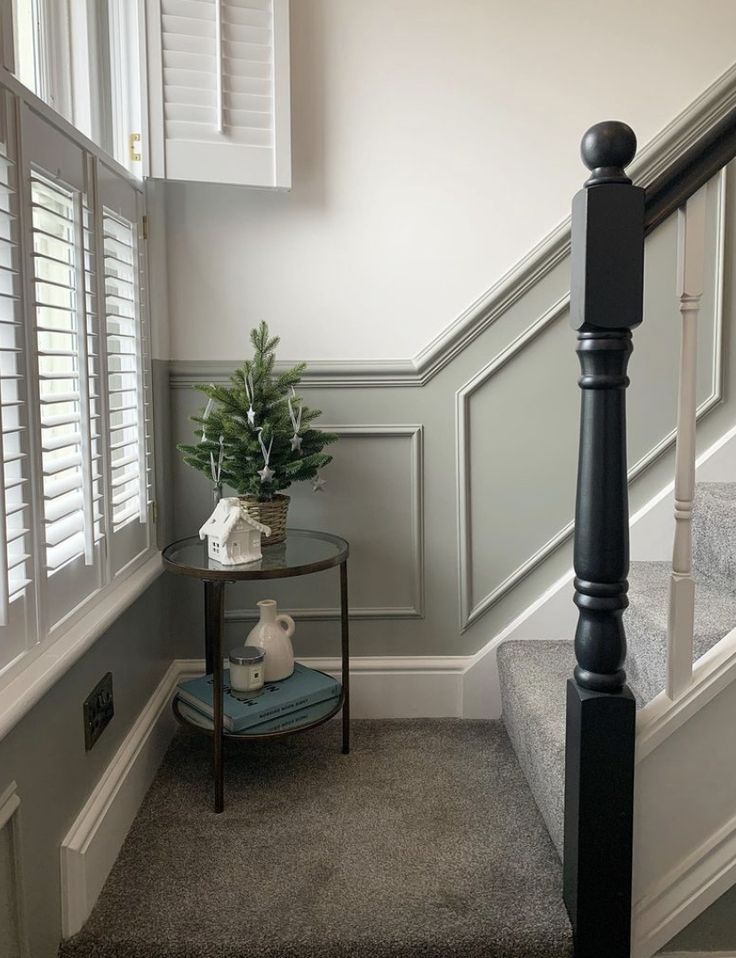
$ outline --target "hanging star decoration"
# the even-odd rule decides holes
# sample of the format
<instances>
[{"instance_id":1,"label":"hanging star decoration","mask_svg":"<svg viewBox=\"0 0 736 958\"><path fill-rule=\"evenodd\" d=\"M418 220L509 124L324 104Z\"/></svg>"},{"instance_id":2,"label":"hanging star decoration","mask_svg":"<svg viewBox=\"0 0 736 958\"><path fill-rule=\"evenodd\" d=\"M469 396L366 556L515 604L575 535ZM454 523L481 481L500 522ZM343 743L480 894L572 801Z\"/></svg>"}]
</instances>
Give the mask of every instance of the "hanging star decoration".
<instances>
[{"instance_id":1,"label":"hanging star decoration","mask_svg":"<svg viewBox=\"0 0 736 958\"><path fill-rule=\"evenodd\" d=\"M319 476L313 480L313 492L320 492L324 491L324 487L326 484L326 480Z\"/></svg>"},{"instance_id":2,"label":"hanging star decoration","mask_svg":"<svg viewBox=\"0 0 736 958\"><path fill-rule=\"evenodd\" d=\"M267 449L262 437L263 427L259 427L258 432L258 437L264 460L264 468L258 471L261 483L269 482L274 476L274 472L269 466L271 452L273 444L273 435Z\"/></svg>"},{"instance_id":3,"label":"hanging star decoration","mask_svg":"<svg viewBox=\"0 0 736 958\"><path fill-rule=\"evenodd\" d=\"M219 448L217 462L215 463L214 453L210 451L210 460L211 472L213 483L213 491L219 499L222 488L222 483L221 479L222 467L224 459L224 435L219 436Z\"/></svg>"},{"instance_id":4,"label":"hanging star decoration","mask_svg":"<svg viewBox=\"0 0 736 958\"><path fill-rule=\"evenodd\" d=\"M211 397L208 401L202 417L205 422L208 419L215 401ZM206 425L203 425L202 430L202 443L207 442Z\"/></svg>"},{"instance_id":5,"label":"hanging star decoration","mask_svg":"<svg viewBox=\"0 0 736 958\"><path fill-rule=\"evenodd\" d=\"M253 379L252 373L249 373L245 382L246 393L249 403L249 407L247 411L247 416L248 422L251 426L255 426L255 411L253 407L253 398L254 394Z\"/></svg>"},{"instance_id":6,"label":"hanging star decoration","mask_svg":"<svg viewBox=\"0 0 736 958\"><path fill-rule=\"evenodd\" d=\"M296 393L293 386L291 388L291 396L287 398L287 403L290 417L294 432L291 441L291 450L300 453L302 446L302 438L299 434L301 423L303 406L299 403L298 411L294 413L293 401L296 397Z\"/></svg>"}]
</instances>

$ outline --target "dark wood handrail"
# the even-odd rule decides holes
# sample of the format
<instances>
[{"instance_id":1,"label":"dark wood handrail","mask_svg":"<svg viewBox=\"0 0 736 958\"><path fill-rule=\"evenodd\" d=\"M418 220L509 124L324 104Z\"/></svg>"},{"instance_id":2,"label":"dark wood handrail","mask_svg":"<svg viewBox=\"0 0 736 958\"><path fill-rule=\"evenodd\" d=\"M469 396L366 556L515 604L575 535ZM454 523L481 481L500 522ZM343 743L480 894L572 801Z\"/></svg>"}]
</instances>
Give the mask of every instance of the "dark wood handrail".
<instances>
[{"instance_id":1,"label":"dark wood handrail","mask_svg":"<svg viewBox=\"0 0 736 958\"><path fill-rule=\"evenodd\" d=\"M715 125L703 138L689 149L671 166L651 183L646 189L645 214L645 231L647 235L678 209L722 168L736 156L736 108L734 108Z\"/></svg>"}]
</instances>

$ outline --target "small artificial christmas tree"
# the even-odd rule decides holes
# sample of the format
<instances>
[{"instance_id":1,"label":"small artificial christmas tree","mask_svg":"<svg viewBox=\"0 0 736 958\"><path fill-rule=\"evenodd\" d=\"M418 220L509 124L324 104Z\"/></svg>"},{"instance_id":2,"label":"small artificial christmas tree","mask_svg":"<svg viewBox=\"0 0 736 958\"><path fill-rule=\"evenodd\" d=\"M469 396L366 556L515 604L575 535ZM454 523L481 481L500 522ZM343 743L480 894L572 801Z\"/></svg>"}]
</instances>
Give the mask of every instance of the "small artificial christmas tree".
<instances>
[{"instance_id":1,"label":"small artificial christmas tree","mask_svg":"<svg viewBox=\"0 0 736 958\"><path fill-rule=\"evenodd\" d=\"M223 483L235 490L238 495L264 502L279 498L278 493L296 482L316 479L319 470L331 462L332 457L322 452L325 446L336 441L338 437L315 428L311 425L322 412L305 406L295 390L307 365L301 362L280 375L274 375L275 353L280 337L271 337L266 323L262 322L250 335L255 357L246 361L231 377L231 385L199 385L195 387L208 397L208 404L201 414L191 417L199 437L195 445L178 445L185 462L210 477L218 498ZM322 483L317 479L314 487L320 488Z\"/></svg>"}]
</instances>

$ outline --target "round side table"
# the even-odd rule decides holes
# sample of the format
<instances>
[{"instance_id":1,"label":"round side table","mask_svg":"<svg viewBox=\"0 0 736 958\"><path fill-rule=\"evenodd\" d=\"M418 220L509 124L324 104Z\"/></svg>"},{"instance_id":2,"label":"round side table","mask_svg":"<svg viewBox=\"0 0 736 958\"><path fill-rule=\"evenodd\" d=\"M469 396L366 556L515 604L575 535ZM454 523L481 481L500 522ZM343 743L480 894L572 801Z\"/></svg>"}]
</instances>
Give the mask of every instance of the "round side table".
<instances>
[{"instance_id":1,"label":"round side table","mask_svg":"<svg viewBox=\"0 0 736 958\"><path fill-rule=\"evenodd\" d=\"M342 752L349 753L349 643L347 565L349 546L346 540L332 534L307 530L289 529L285 542L272 546L263 546L261 560L241 565L223 565L207 556L207 543L195 536L175 541L163 550L163 566L172 573L202 580L204 584L205 612L205 653L207 674L213 674L214 710L212 728L205 722L199 724L179 711L174 699L174 714L179 722L211 735L213 740L214 792L214 812L222 812L224 807L224 782L223 739L251 741L288 735L320 725L342 710ZM223 664L224 596L226 583L245 580L265 580L301 576L325 570L339 565L342 675L342 691L338 700L325 703L324 711L301 725L293 726L286 730L259 734L253 730L242 733L227 733L223 727Z\"/></svg>"}]
</instances>

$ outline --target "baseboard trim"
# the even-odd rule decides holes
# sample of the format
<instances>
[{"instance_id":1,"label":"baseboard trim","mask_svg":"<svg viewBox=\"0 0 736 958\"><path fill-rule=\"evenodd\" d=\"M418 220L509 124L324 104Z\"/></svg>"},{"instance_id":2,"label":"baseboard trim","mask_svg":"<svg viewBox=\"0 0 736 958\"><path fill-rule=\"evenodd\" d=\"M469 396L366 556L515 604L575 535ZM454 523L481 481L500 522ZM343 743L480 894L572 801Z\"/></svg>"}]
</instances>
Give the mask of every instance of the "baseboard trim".
<instances>
[{"instance_id":1,"label":"baseboard trim","mask_svg":"<svg viewBox=\"0 0 736 958\"><path fill-rule=\"evenodd\" d=\"M428 718L464 717L463 696L466 675L475 660L475 656L395 657L382 657L363 656L350 658L350 690L351 718L358 719ZM341 660L336 657L298 657L304 665L340 677ZM204 660L187 660L188 670L202 673L204 669Z\"/></svg>"},{"instance_id":2,"label":"baseboard trim","mask_svg":"<svg viewBox=\"0 0 736 958\"><path fill-rule=\"evenodd\" d=\"M351 659L351 716L358 718L438 718L463 716L463 694L465 675L473 660L473 656L459 657L442 656L430 657L417 656L404 658L358 657ZM340 667L339 659L301 659L308 666L337 674Z\"/></svg>"},{"instance_id":3,"label":"baseboard trim","mask_svg":"<svg viewBox=\"0 0 736 958\"><path fill-rule=\"evenodd\" d=\"M94 789L62 843L60 851L62 923L62 935L67 938L78 932L88 917L107 878L143 799L158 769L175 729L175 720L168 706L174 689L181 676L190 671L187 660L176 660L171 664Z\"/></svg>"},{"instance_id":4,"label":"baseboard trim","mask_svg":"<svg viewBox=\"0 0 736 958\"><path fill-rule=\"evenodd\" d=\"M653 889L634 905L634 958L650 958L661 948L731 887L736 881L736 816L726 823L661 879Z\"/></svg>"},{"instance_id":5,"label":"baseboard trim","mask_svg":"<svg viewBox=\"0 0 736 958\"><path fill-rule=\"evenodd\" d=\"M693 668L692 684L678 699L670 700L665 691L660 693L637 714L637 762L641 762L693 716L736 680L736 628L725 636L696 662Z\"/></svg>"}]
</instances>

